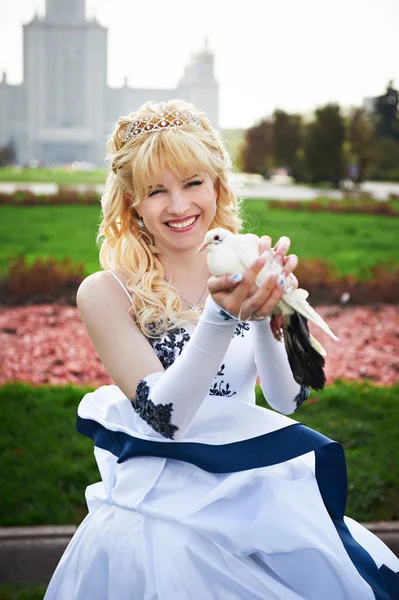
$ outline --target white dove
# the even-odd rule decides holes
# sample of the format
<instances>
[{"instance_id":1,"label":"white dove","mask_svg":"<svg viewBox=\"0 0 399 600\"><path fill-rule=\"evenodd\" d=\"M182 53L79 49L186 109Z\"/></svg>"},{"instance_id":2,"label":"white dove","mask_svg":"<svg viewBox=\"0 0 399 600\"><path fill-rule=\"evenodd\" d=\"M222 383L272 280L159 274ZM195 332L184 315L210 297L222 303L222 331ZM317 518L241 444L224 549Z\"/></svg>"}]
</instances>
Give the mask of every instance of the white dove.
<instances>
[{"instance_id":1,"label":"white dove","mask_svg":"<svg viewBox=\"0 0 399 600\"><path fill-rule=\"evenodd\" d=\"M311 321L328 334L334 341L339 341L322 317L307 303L308 292L300 288L292 290L290 278L288 275L284 284L285 292L273 311L272 315L283 315L284 341L289 361L295 380L301 385L308 386L314 389L323 389L325 382L325 375L323 369L325 362L323 357L327 354L325 350L321 345L309 332L307 320ZM237 273L244 273L259 256L259 237L253 234L236 234L221 228L208 231L198 252L206 248L208 252L207 262L209 270L215 276ZM258 286L262 285L271 273L282 273L282 266L273 264L274 250L264 253L267 261L255 280Z\"/></svg>"}]
</instances>

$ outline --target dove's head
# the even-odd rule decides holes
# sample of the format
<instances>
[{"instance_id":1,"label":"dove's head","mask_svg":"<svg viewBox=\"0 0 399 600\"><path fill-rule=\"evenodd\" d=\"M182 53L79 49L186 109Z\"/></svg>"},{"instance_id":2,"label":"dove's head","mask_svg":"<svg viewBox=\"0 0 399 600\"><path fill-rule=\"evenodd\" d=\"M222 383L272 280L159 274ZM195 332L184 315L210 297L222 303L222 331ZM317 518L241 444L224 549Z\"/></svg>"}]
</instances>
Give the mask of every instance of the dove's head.
<instances>
[{"instance_id":1,"label":"dove's head","mask_svg":"<svg viewBox=\"0 0 399 600\"><path fill-rule=\"evenodd\" d=\"M235 234L225 229L221 228L215 228L207 232L201 245L198 249L198 252L200 252L206 248L208 252L211 251L220 244L228 242L230 238Z\"/></svg>"}]
</instances>

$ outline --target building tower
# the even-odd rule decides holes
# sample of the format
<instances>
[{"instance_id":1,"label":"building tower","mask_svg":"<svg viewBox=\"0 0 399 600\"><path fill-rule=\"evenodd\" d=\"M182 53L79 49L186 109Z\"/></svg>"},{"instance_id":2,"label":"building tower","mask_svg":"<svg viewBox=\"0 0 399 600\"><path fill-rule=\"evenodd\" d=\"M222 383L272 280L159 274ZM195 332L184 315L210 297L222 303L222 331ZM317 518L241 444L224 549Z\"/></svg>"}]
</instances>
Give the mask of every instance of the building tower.
<instances>
[{"instance_id":1,"label":"building tower","mask_svg":"<svg viewBox=\"0 0 399 600\"><path fill-rule=\"evenodd\" d=\"M104 103L106 88L107 31L95 21L85 21L84 0L46 0L46 15L44 19L35 18L24 27L24 81L26 97L26 107L27 127L26 135L27 155L39 157L41 161L59 163L83 160L88 156L98 158L104 154L104 138L103 125Z\"/></svg>"},{"instance_id":2,"label":"building tower","mask_svg":"<svg viewBox=\"0 0 399 600\"><path fill-rule=\"evenodd\" d=\"M34 159L49 164L63 164L75 161L87 161L104 166L106 140L120 115L130 113L147 100L162 101L178 98L194 103L198 109L205 111L214 127L218 128L218 109L219 87L214 76L214 57L207 45L197 54L193 55L177 87L172 89L130 87L126 79L123 86L118 88L107 86L107 30L94 19L88 21L85 16L85 0L46 0L46 11L44 19L37 15L23 27L24 61L24 79L22 84L10 85L5 74L0 79L0 147L12 142L16 148L18 162L25 164Z\"/></svg>"},{"instance_id":3,"label":"building tower","mask_svg":"<svg viewBox=\"0 0 399 600\"><path fill-rule=\"evenodd\" d=\"M201 51L191 56L191 61L186 67L177 89L179 97L193 103L201 110L205 112L212 123L213 127L218 128L218 116L219 108L218 104L219 96L219 85L215 78L214 71L214 55L209 51L207 39L205 40L204 47Z\"/></svg>"}]
</instances>

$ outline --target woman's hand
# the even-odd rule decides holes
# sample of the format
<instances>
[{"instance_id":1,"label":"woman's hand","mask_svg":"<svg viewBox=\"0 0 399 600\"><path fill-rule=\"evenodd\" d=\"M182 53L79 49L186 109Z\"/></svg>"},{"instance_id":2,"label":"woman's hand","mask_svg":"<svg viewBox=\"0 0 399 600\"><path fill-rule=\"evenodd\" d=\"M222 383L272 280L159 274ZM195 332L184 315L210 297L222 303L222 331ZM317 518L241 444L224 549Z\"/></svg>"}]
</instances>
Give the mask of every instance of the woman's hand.
<instances>
[{"instance_id":1,"label":"woman's hand","mask_svg":"<svg viewBox=\"0 0 399 600\"><path fill-rule=\"evenodd\" d=\"M259 289L255 283L256 278L267 260L261 255L242 276L235 280L233 275L226 275L219 277L211 277L208 282L208 289L216 303L229 313L243 320L247 320L252 316L255 320L259 320L270 314L275 306L281 299L284 292L284 280L288 277L293 290L298 287L298 280L292 272L298 263L298 257L293 254L287 256L291 241L288 237L284 236L277 241L274 249L276 253L275 259L282 265L283 269L282 275L271 274ZM260 239L260 254L271 249L271 238L263 235Z\"/></svg>"},{"instance_id":2,"label":"woman's hand","mask_svg":"<svg viewBox=\"0 0 399 600\"><path fill-rule=\"evenodd\" d=\"M291 241L287 236L281 236L274 247L276 254L275 258L283 268L282 274L286 279L288 276L290 285L293 289L297 289L299 284L297 279L293 272L293 270L297 267L298 261L298 257L294 254L286 255L290 247ZM265 235L260 238L259 251L260 256L263 252L271 250L272 244L272 240L270 236Z\"/></svg>"},{"instance_id":3,"label":"woman's hand","mask_svg":"<svg viewBox=\"0 0 399 600\"><path fill-rule=\"evenodd\" d=\"M248 320L253 314L255 318L262 318L271 312L273 308L279 301L283 294L283 285L277 282L278 276L277 274L270 275L261 287L257 288L253 294L251 289L259 272L260 272L266 261L265 257L259 257L241 277L234 279L234 275L225 275L218 277L211 276L208 282L208 288L210 293L217 304L226 311L241 320Z\"/></svg>"},{"instance_id":4,"label":"woman's hand","mask_svg":"<svg viewBox=\"0 0 399 600\"><path fill-rule=\"evenodd\" d=\"M298 280L292 271L295 269L298 263L298 257L293 254L286 256L292 241L286 236L282 236L275 245L274 250L276 253L275 260L277 259L283 267L282 276L289 281L289 285L290 291L297 289L299 284ZM281 313L277 315L272 315L270 324L273 335L277 341L281 341L283 334L283 316ZM260 239L260 255L263 252L271 249L272 239L268 236L262 236Z\"/></svg>"}]
</instances>

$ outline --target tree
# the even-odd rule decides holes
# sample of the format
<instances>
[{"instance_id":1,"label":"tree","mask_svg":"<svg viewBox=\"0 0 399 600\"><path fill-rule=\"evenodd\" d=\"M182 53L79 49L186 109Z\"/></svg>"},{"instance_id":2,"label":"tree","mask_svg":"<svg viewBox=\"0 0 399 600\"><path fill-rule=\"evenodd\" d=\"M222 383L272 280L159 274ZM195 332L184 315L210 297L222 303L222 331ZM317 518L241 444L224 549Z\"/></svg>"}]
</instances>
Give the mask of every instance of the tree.
<instances>
[{"instance_id":1,"label":"tree","mask_svg":"<svg viewBox=\"0 0 399 600\"><path fill-rule=\"evenodd\" d=\"M307 168L309 172L311 181L315 182L330 181L337 189L345 173L345 168L344 151L343 147L345 139L345 123L339 106L335 104L328 104L316 110L314 121L308 124L305 134L304 151L304 157Z\"/></svg>"},{"instance_id":2,"label":"tree","mask_svg":"<svg viewBox=\"0 0 399 600\"><path fill-rule=\"evenodd\" d=\"M355 183L360 183L364 181L368 175L373 165L375 158L375 128L371 118L367 113L364 108L354 108L349 115L347 126L347 137L349 144L351 161L356 167Z\"/></svg>"},{"instance_id":3,"label":"tree","mask_svg":"<svg viewBox=\"0 0 399 600\"><path fill-rule=\"evenodd\" d=\"M6 146L0 148L0 167L10 165L15 163L16 153L14 141L11 139Z\"/></svg>"},{"instance_id":4,"label":"tree","mask_svg":"<svg viewBox=\"0 0 399 600\"><path fill-rule=\"evenodd\" d=\"M281 110L276 109L273 115L274 132L273 145L274 164L277 166L283 166L289 169L292 175L297 179L300 174L300 152L303 142L303 130L302 119L300 115L293 114L291 115Z\"/></svg>"},{"instance_id":5,"label":"tree","mask_svg":"<svg viewBox=\"0 0 399 600\"><path fill-rule=\"evenodd\" d=\"M267 119L263 119L257 124L246 131L244 144L242 149L241 158L243 171L250 173L258 173L266 176L272 164L273 156L273 122Z\"/></svg>"},{"instance_id":6,"label":"tree","mask_svg":"<svg viewBox=\"0 0 399 600\"><path fill-rule=\"evenodd\" d=\"M376 99L375 114L377 129L377 137L388 137L399 140L399 120L398 115L399 93L394 88L391 80L387 86L386 93Z\"/></svg>"},{"instance_id":7,"label":"tree","mask_svg":"<svg viewBox=\"0 0 399 600\"><path fill-rule=\"evenodd\" d=\"M399 181L399 142L389 137L384 137L376 139L375 143L375 160L373 170L370 178L381 181Z\"/></svg>"}]
</instances>

